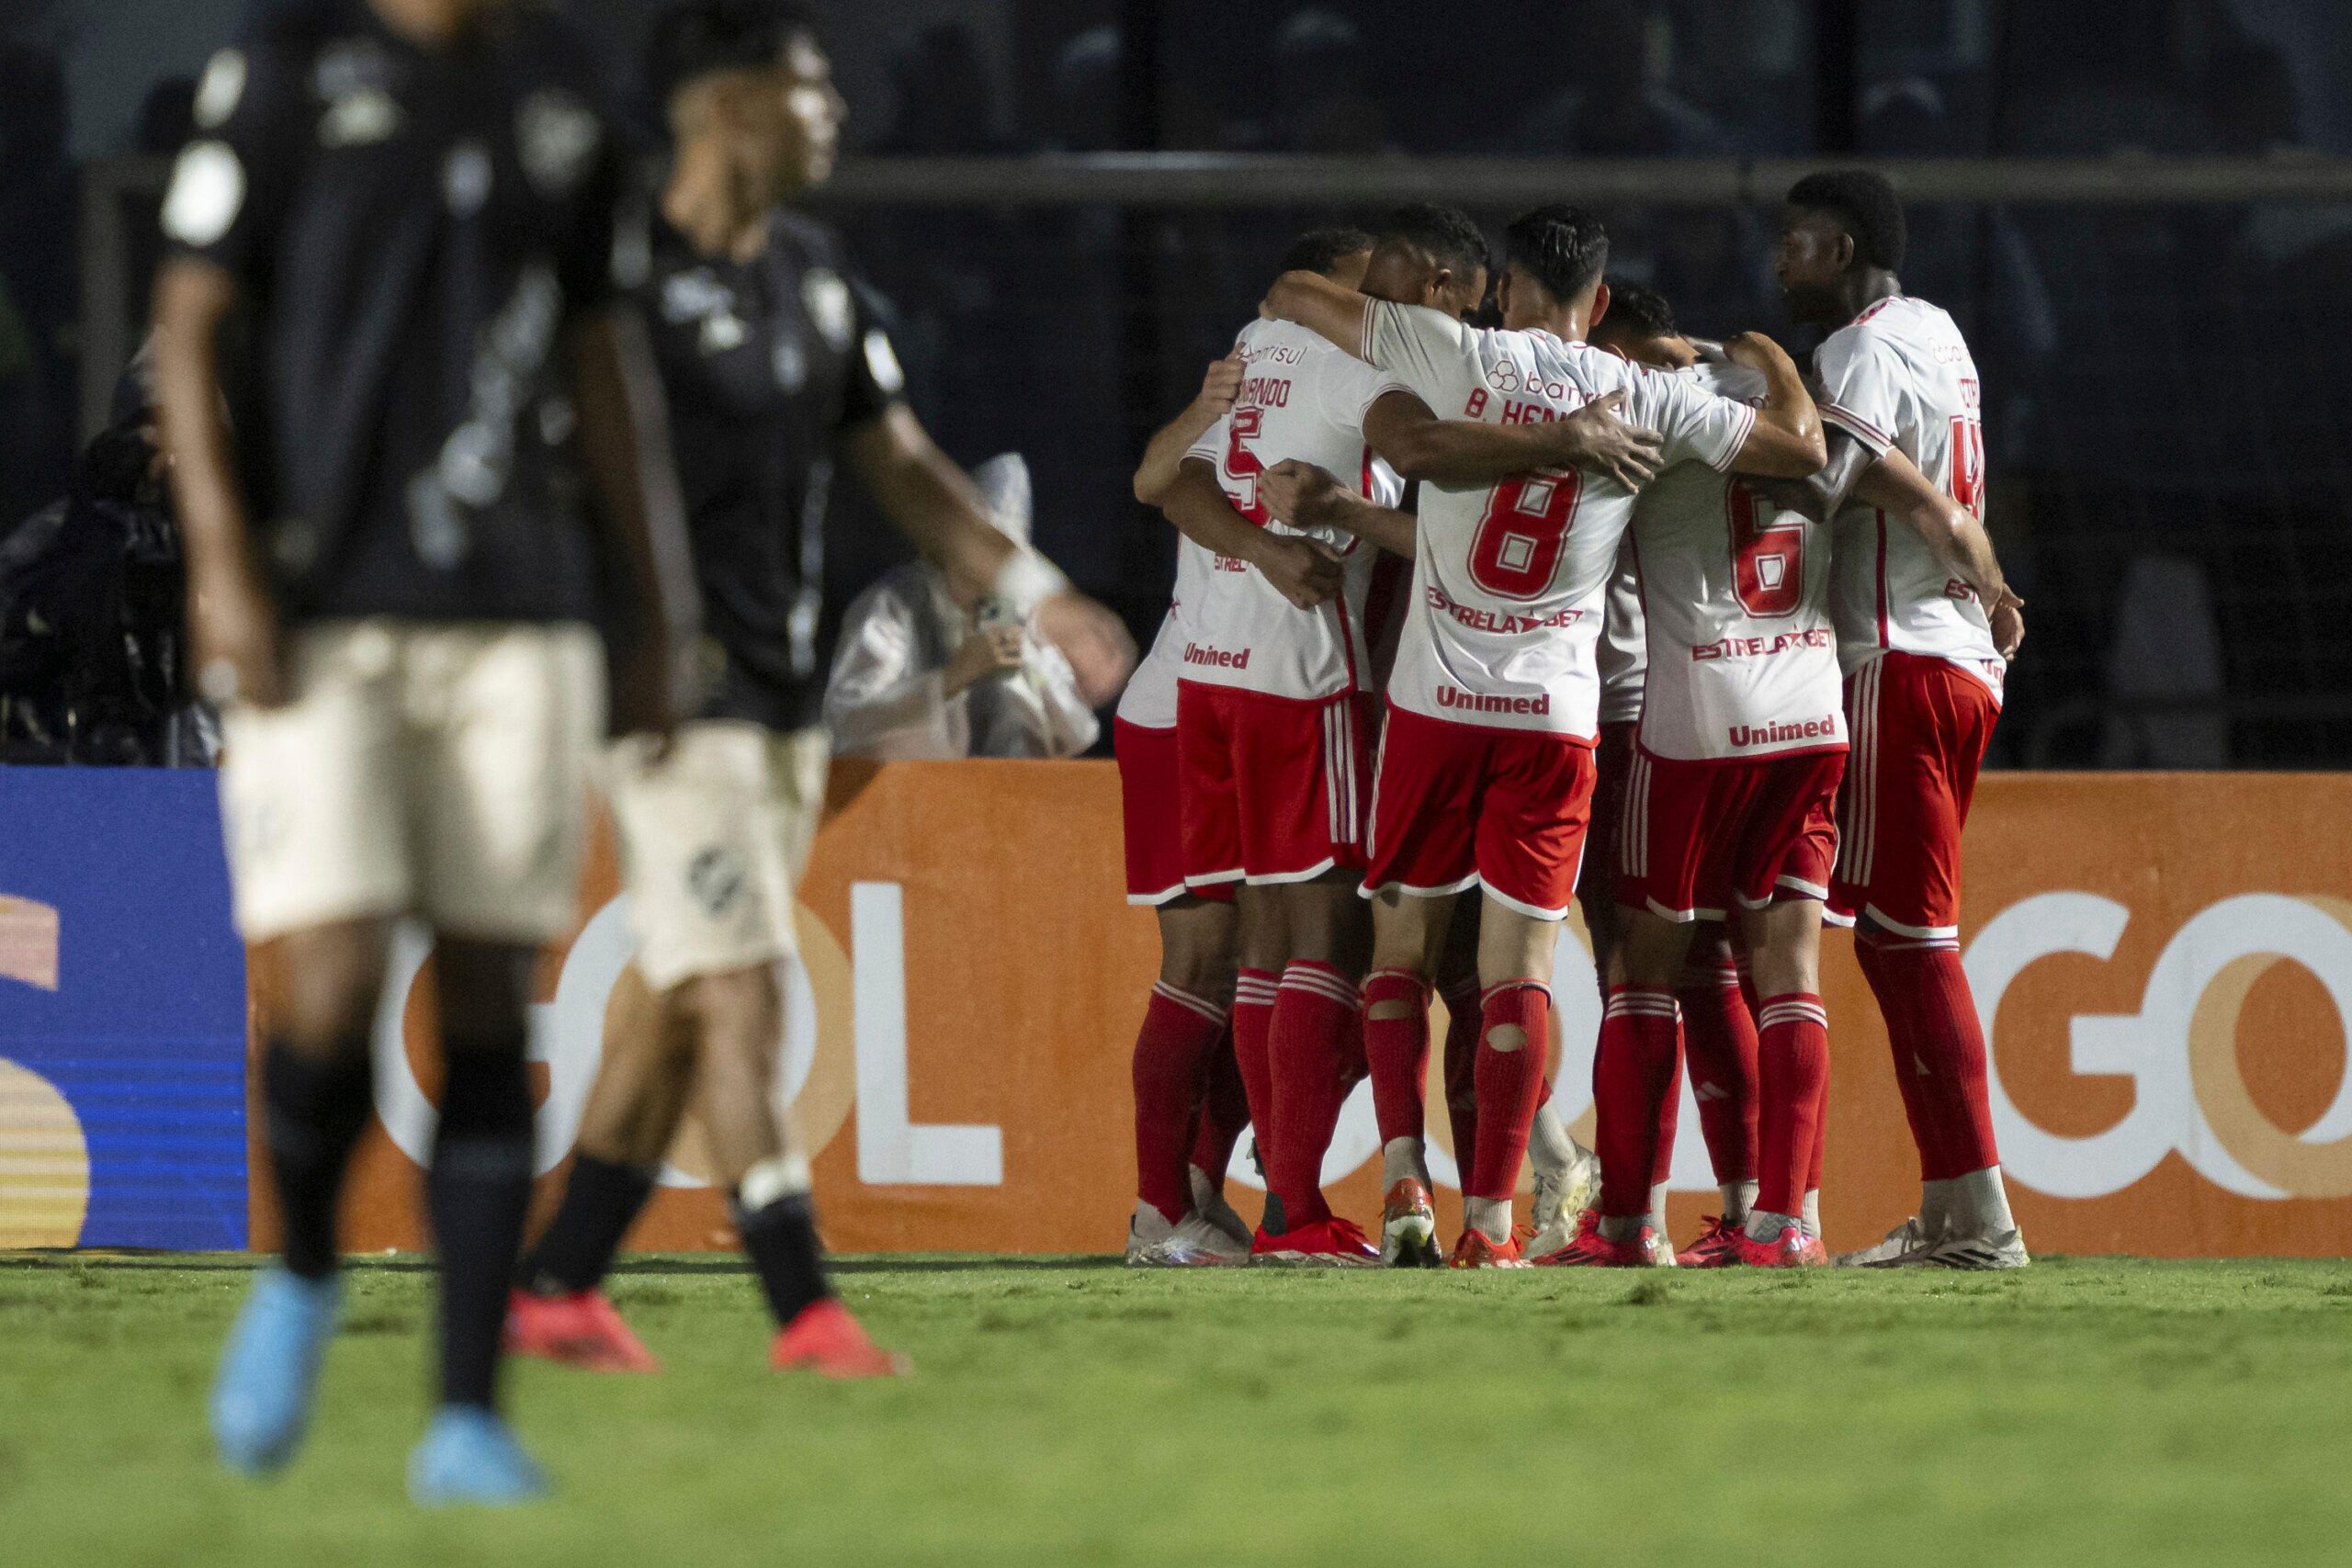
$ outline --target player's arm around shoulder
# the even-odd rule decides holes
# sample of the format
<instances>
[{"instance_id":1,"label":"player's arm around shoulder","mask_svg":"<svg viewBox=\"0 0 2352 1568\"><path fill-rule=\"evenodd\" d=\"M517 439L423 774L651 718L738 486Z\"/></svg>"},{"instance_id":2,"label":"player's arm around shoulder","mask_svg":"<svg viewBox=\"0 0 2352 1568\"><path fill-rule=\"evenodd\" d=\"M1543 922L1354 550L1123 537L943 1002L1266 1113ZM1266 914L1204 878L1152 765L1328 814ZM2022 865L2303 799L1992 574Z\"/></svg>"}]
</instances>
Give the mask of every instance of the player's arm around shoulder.
<instances>
[{"instance_id":1,"label":"player's arm around shoulder","mask_svg":"<svg viewBox=\"0 0 2352 1568\"><path fill-rule=\"evenodd\" d=\"M1361 359L1374 360L1366 343L1373 301L1363 294L1317 272L1298 270L1278 276L1260 309L1264 319L1290 321L1319 334L1339 348Z\"/></svg>"},{"instance_id":2,"label":"player's arm around shoulder","mask_svg":"<svg viewBox=\"0 0 2352 1568\"><path fill-rule=\"evenodd\" d=\"M1562 419L1510 424L1489 424L1469 418L1440 419L1419 397L1408 391L1393 391L1375 401L1364 418L1365 437L1372 449L1407 479L1452 486L1489 485L1522 473L1572 468L1603 475L1634 491L1656 476L1663 446L1657 434L1628 423L1621 414L1627 397L1622 389L1597 400Z\"/></svg>"},{"instance_id":3,"label":"player's arm around shoulder","mask_svg":"<svg viewBox=\"0 0 2352 1568\"><path fill-rule=\"evenodd\" d=\"M1341 572L1338 558L1315 541L1295 536L1272 534L1236 511L1208 460L1195 454L1184 459L1161 508L1169 520L1187 538L1219 556L1242 562L1259 571L1274 588L1299 608L1313 609L1333 597L1340 587Z\"/></svg>"},{"instance_id":4,"label":"player's arm around shoulder","mask_svg":"<svg viewBox=\"0 0 2352 1568\"><path fill-rule=\"evenodd\" d=\"M1891 447L1862 471L1853 489L1854 500L1903 520L1916 531L1953 574L1971 585L1991 621L1997 649L2005 659L2013 657L2023 637L2022 601L2008 588L1987 530L1973 512L1928 479L1899 448Z\"/></svg>"},{"instance_id":5,"label":"player's arm around shoulder","mask_svg":"<svg viewBox=\"0 0 2352 1568\"><path fill-rule=\"evenodd\" d=\"M1756 411L1745 436L1724 467L1738 474L1771 479L1804 479L1819 473L1828 463L1828 451L1820 413L1797 366L1779 344L1763 333L1750 332L1730 341L1724 347L1729 359L1764 375L1768 387L1764 405Z\"/></svg>"},{"instance_id":6,"label":"player's arm around shoulder","mask_svg":"<svg viewBox=\"0 0 2352 1568\"><path fill-rule=\"evenodd\" d=\"M1159 507L1175 482L1179 468L1187 454L1233 406L1239 394L1245 369L1239 347L1207 367L1199 394L1185 409L1153 435L1133 478L1135 499L1148 506Z\"/></svg>"}]
</instances>

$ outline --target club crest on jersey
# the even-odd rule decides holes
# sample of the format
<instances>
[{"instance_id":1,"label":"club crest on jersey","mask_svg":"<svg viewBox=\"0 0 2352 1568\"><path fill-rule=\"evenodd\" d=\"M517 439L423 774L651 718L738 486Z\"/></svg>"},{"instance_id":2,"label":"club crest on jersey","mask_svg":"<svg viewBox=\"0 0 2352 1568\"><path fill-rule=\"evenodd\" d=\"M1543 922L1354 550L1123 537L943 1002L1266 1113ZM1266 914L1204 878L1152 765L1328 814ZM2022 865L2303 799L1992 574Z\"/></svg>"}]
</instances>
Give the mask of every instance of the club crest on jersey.
<instances>
[{"instance_id":1,"label":"club crest on jersey","mask_svg":"<svg viewBox=\"0 0 2352 1568\"><path fill-rule=\"evenodd\" d=\"M846 351L851 342L854 324L852 295L848 286L836 273L819 267L807 274L802 284L803 302L812 321L830 347L837 353Z\"/></svg>"},{"instance_id":2,"label":"club crest on jersey","mask_svg":"<svg viewBox=\"0 0 2352 1568\"><path fill-rule=\"evenodd\" d=\"M571 196L583 181L602 140L602 130L593 113L568 93L551 88L532 94L517 109L518 154L529 181L542 197L554 201Z\"/></svg>"}]
</instances>

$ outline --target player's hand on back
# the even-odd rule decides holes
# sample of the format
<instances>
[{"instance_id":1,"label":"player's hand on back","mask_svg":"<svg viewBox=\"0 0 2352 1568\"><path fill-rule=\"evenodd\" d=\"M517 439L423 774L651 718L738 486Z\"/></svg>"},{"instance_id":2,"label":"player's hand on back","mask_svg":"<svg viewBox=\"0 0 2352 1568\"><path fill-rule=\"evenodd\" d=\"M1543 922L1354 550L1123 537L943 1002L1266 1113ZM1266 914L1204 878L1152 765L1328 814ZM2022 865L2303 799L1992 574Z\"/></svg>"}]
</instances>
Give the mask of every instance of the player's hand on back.
<instances>
[{"instance_id":1,"label":"player's hand on back","mask_svg":"<svg viewBox=\"0 0 2352 1568\"><path fill-rule=\"evenodd\" d=\"M1600 474L1628 490L1638 490L1657 474L1662 461L1663 445L1661 436L1627 423L1619 412L1628 396L1622 389L1590 402L1549 428L1557 439L1561 465Z\"/></svg>"},{"instance_id":2,"label":"player's hand on back","mask_svg":"<svg viewBox=\"0 0 2352 1568\"><path fill-rule=\"evenodd\" d=\"M1041 637L1062 654L1075 676L1080 694L1091 706L1101 707L1117 696L1136 664L1136 648L1124 623L1103 604L1085 595L1069 591L1046 598L1036 609L1035 623Z\"/></svg>"},{"instance_id":3,"label":"player's hand on back","mask_svg":"<svg viewBox=\"0 0 2352 1568\"><path fill-rule=\"evenodd\" d=\"M1277 463L1260 476L1259 498L1270 514L1299 528L1345 526L1343 502L1346 494L1336 477L1321 467L1289 457Z\"/></svg>"},{"instance_id":4,"label":"player's hand on back","mask_svg":"<svg viewBox=\"0 0 2352 1568\"><path fill-rule=\"evenodd\" d=\"M1203 411L1220 417L1231 409L1238 399L1245 377L1245 365L1238 349L1207 367L1197 401Z\"/></svg>"},{"instance_id":5,"label":"player's hand on back","mask_svg":"<svg viewBox=\"0 0 2352 1568\"><path fill-rule=\"evenodd\" d=\"M1988 618L1996 649L2004 660L2015 659L2025 635L2025 626L2022 615L2023 602L2011 593L2004 596L1989 614Z\"/></svg>"},{"instance_id":6,"label":"player's hand on back","mask_svg":"<svg viewBox=\"0 0 2352 1568\"><path fill-rule=\"evenodd\" d=\"M1297 608L1313 610L1338 594L1342 585L1342 562L1337 554L1317 541L1296 536L1268 534L1261 536L1260 557L1253 564L1277 590Z\"/></svg>"},{"instance_id":7,"label":"player's hand on back","mask_svg":"<svg viewBox=\"0 0 2352 1568\"><path fill-rule=\"evenodd\" d=\"M943 672L945 695L953 697L985 679L1017 671L1023 664L1023 628L1017 622L983 626L970 634L950 658Z\"/></svg>"},{"instance_id":8,"label":"player's hand on back","mask_svg":"<svg viewBox=\"0 0 2352 1568\"><path fill-rule=\"evenodd\" d=\"M197 581L191 584L190 605L196 662L202 695L219 706L238 703L260 709L280 706L288 698L277 615L268 596L251 570L230 569L212 581Z\"/></svg>"}]
</instances>

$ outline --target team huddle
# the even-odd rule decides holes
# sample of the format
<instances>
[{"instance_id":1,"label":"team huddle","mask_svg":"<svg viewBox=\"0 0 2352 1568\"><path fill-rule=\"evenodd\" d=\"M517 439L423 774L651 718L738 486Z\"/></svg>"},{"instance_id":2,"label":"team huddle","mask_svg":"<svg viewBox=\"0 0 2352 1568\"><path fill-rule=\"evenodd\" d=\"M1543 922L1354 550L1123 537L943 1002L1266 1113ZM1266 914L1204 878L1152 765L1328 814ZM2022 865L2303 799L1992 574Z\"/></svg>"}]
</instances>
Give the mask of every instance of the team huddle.
<instances>
[{"instance_id":1,"label":"team huddle","mask_svg":"<svg viewBox=\"0 0 2352 1568\"><path fill-rule=\"evenodd\" d=\"M1854 926L1857 955L1886 1022L1923 1176L1919 1213L1842 1264L2002 1269L2029 1261L2005 1195L1989 1116L1984 1043L1957 948L1961 832L2023 621L1982 525L1985 469L1979 381L1966 342L1946 312L1900 291L1905 218L1886 181L1861 172L1811 175L1791 190L1776 271L1792 318L1827 332L1809 378L1762 333L1711 344L1683 333L1655 290L1609 283L1602 226L1573 206L1541 207L1511 223L1489 302L1489 247L1469 218L1442 207L1402 208L1374 232L1317 230L1295 244L1260 313L1147 455L1135 485L1182 533L1174 603L1118 714L1129 898L1157 908L1164 958L1134 1056L1138 1195L1126 1248L1130 1265L1794 1267L1827 1263L1818 1224L1830 1024L1817 977L1823 924ZM1572 902L1580 905L1605 995L1594 1069L1598 1178L1549 1107L1553 953ZM1330 1210L1318 1183L1343 1101L1368 1077L1383 1148L1378 1238ZM1665 1231L1663 1201L1686 1061L1723 1209L1679 1254ZM1425 1135L1433 992L1448 1008L1442 1079L1464 1216L1450 1258L1439 1247ZM1267 1204L1254 1231L1223 1198L1224 1176L1244 1125L1253 1129ZM1532 1153L1536 1212L1517 1226L1512 1200Z\"/></svg>"}]
</instances>

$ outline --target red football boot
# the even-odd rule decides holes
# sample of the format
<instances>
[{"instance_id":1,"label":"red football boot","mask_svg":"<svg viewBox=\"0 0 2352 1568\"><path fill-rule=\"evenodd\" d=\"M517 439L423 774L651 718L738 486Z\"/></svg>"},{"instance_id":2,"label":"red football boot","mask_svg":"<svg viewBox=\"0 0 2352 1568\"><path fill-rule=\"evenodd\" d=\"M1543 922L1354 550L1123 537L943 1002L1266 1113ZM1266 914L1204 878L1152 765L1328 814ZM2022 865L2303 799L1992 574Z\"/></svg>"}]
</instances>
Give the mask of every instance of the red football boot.
<instances>
[{"instance_id":1,"label":"red football boot","mask_svg":"<svg viewBox=\"0 0 2352 1568\"><path fill-rule=\"evenodd\" d=\"M1434 1240L1435 1215L1427 1189L1420 1180L1406 1177L1392 1184L1384 1200L1383 1234L1380 1245L1381 1261L1387 1266L1402 1268L1436 1268L1442 1261Z\"/></svg>"},{"instance_id":2,"label":"red football boot","mask_svg":"<svg viewBox=\"0 0 2352 1568\"><path fill-rule=\"evenodd\" d=\"M504 1348L510 1353L538 1358L585 1370L611 1372L658 1373L660 1362L632 1332L600 1290L549 1297L517 1289L512 1292L503 1333Z\"/></svg>"},{"instance_id":3,"label":"red football boot","mask_svg":"<svg viewBox=\"0 0 2352 1568\"><path fill-rule=\"evenodd\" d=\"M1658 1266L1657 1232L1645 1223L1636 1237L1619 1241L1603 1236L1599 1228L1600 1216L1596 1211L1587 1210L1580 1215L1576 1236L1565 1247L1532 1259L1536 1267L1582 1266L1587 1267L1637 1268Z\"/></svg>"},{"instance_id":4,"label":"red football boot","mask_svg":"<svg viewBox=\"0 0 2352 1568\"><path fill-rule=\"evenodd\" d=\"M912 1371L910 1360L904 1355L880 1349L839 1299L828 1297L810 1303L775 1335L769 1363L777 1371L808 1370L830 1379L843 1380L904 1376Z\"/></svg>"},{"instance_id":5,"label":"red football boot","mask_svg":"<svg viewBox=\"0 0 2352 1568\"><path fill-rule=\"evenodd\" d=\"M1259 1228L1251 1246L1251 1264L1298 1267L1376 1267L1381 1263L1380 1254L1354 1223L1336 1216L1274 1235Z\"/></svg>"},{"instance_id":6,"label":"red football boot","mask_svg":"<svg viewBox=\"0 0 2352 1568\"><path fill-rule=\"evenodd\" d=\"M1532 1266L1522 1257L1516 1235L1500 1244L1494 1243L1474 1225L1463 1230L1447 1266L1455 1269L1494 1268L1521 1269Z\"/></svg>"},{"instance_id":7,"label":"red football boot","mask_svg":"<svg viewBox=\"0 0 2352 1568\"><path fill-rule=\"evenodd\" d=\"M1706 1216L1706 1229L1690 1246L1677 1254L1676 1262L1680 1267L1712 1269L1737 1266L1742 1262L1736 1244L1742 1227L1719 1216Z\"/></svg>"},{"instance_id":8,"label":"red football boot","mask_svg":"<svg viewBox=\"0 0 2352 1568\"><path fill-rule=\"evenodd\" d=\"M1824 1267L1828 1261L1824 1246L1817 1237L1806 1237L1799 1225L1787 1224L1770 1241L1758 1241L1748 1237L1744 1229L1736 1235L1736 1262L1743 1266L1770 1268Z\"/></svg>"}]
</instances>

